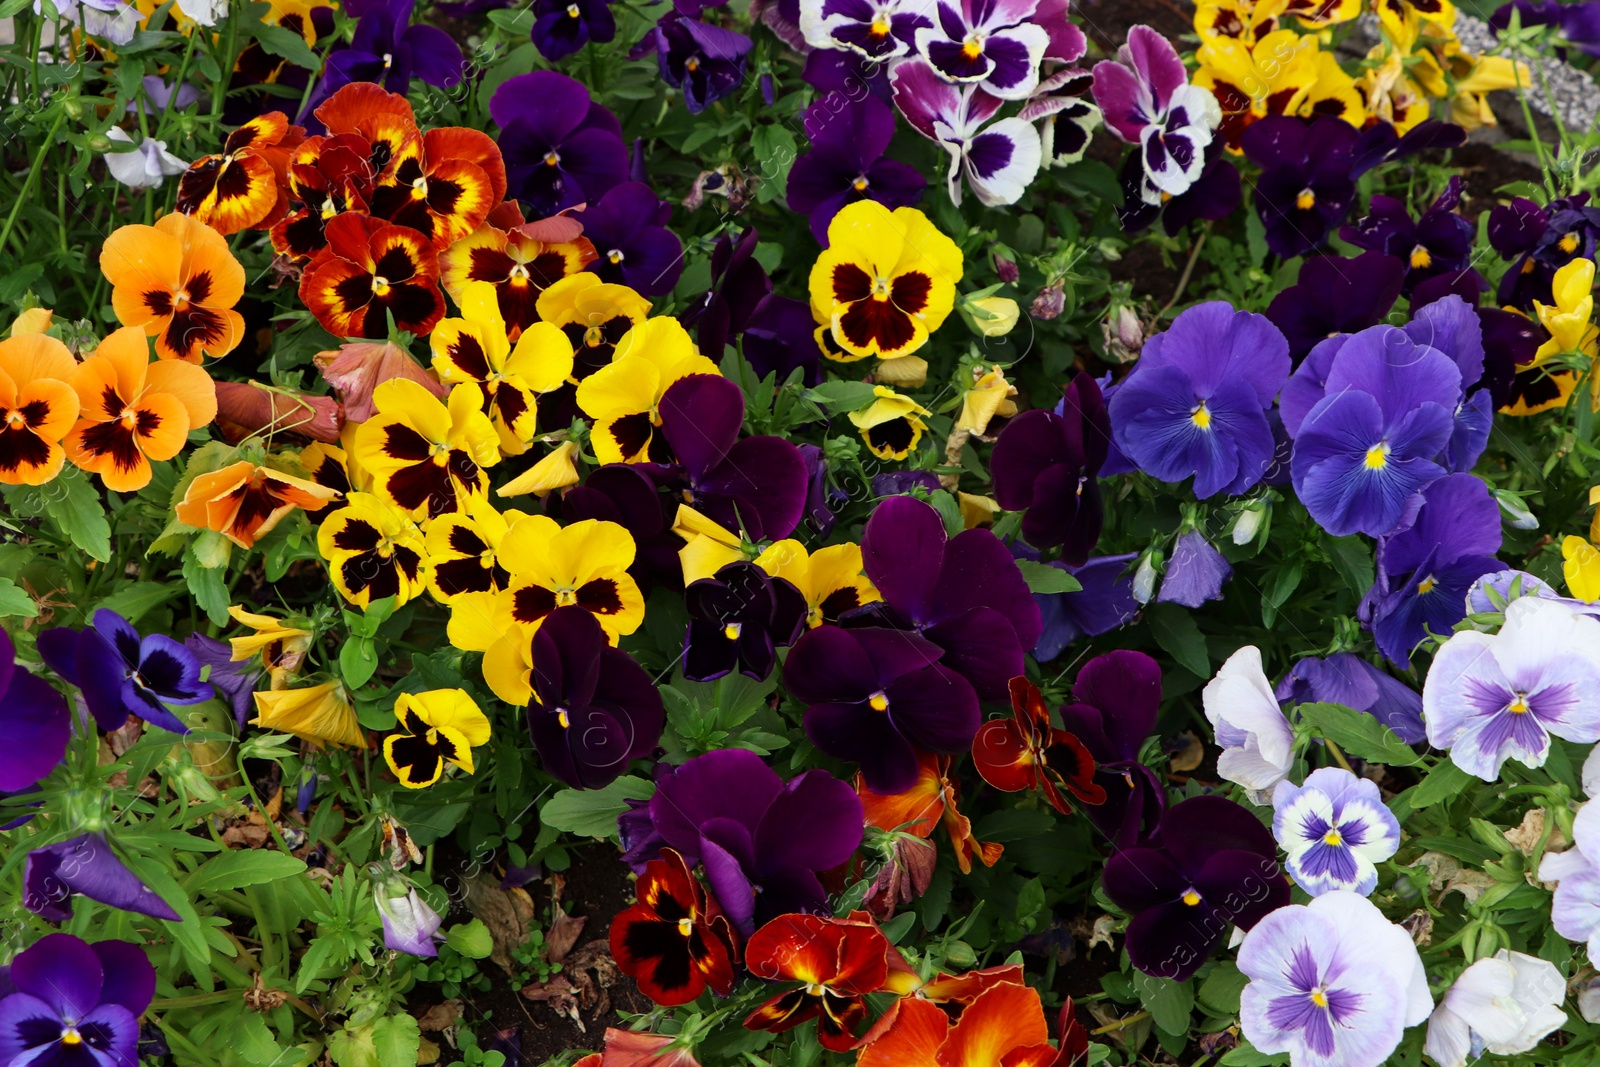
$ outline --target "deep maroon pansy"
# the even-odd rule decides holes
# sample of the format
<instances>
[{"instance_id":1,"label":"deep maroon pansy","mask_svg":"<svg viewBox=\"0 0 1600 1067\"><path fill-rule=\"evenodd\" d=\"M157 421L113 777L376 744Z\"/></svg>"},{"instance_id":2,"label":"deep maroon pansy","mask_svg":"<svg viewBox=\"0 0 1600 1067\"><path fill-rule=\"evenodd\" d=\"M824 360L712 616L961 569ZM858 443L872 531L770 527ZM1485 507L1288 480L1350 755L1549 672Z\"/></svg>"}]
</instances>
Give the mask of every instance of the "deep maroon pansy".
<instances>
[{"instance_id":1,"label":"deep maroon pansy","mask_svg":"<svg viewBox=\"0 0 1600 1067\"><path fill-rule=\"evenodd\" d=\"M803 630L808 608L804 595L788 580L772 577L751 562L735 562L720 568L713 577L691 582L684 591L690 618L682 658L684 678L700 682L715 680L737 670L749 677L763 681L770 673L776 661L776 648L791 645Z\"/></svg>"},{"instance_id":2,"label":"deep maroon pansy","mask_svg":"<svg viewBox=\"0 0 1600 1067\"><path fill-rule=\"evenodd\" d=\"M1159 776L1138 759L1144 742L1155 732L1161 694L1161 671L1156 662L1145 653L1117 649L1086 662L1076 678L1071 701L1058 710L1064 727L1081 741L1096 763L1094 782L1105 791L1104 801L1085 810L1089 819L1118 849L1133 846L1154 830L1166 806L1165 789Z\"/></svg>"},{"instance_id":3,"label":"deep maroon pansy","mask_svg":"<svg viewBox=\"0 0 1600 1067\"><path fill-rule=\"evenodd\" d=\"M919 764L918 749L951 756L969 749L982 718L976 693L963 677L939 662L944 652L937 646L909 632L878 627L848 629L826 625L806 631L791 651L784 665L784 685L806 708L804 723L808 737L824 753L859 764L863 780L872 791L887 795L901 793L916 785Z\"/></svg>"},{"instance_id":4,"label":"deep maroon pansy","mask_svg":"<svg viewBox=\"0 0 1600 1067\"><path fill-rule=\"evenodd\" d=\"M1247 930L1268 913L1291 902L1289 884L1277 861L1277 846L1270 830L1245 808L1219 795L1203 795L1180 802L1166 812L1148 843L1114 853L1105 866L1102 885L1111 901L1130 915L1125 946L1135 967L1147 974L1176 981L1188 980L1223 941L1232 925Z\"/></svg>"},{"instance_id":5,"label":"deep maroon pansy","mask_svg":"<svg viewBox=\"0 0 1600 1067\"><path fill-rule=\"evenodd\" d=\"M888 103L870 95L830 92L814 103L805 113L804 122L811 148L797 157L788 175L786 198L791 209L809 215L810 227L819 244L826 248L828 224L841 207L860 199L873 199L891 209L916 205L927 185L920 172L910 165L884 157L895 130L895 113Z\"/></svg>"},{"instance_id":6,"label":"deep maroon pansy","mask_svg":"<svg viewBox=\"0 0 1600 1067\"><path fill-rule=\"evenodd\" d=\"M1353 155L1359 133L1347 122L1326 116L1307 122L1295 116L1270 115L1252 124L1242 135L1241 144L1246 157L1262 170L1255 189L1256 209L1265 229L1267 248L1284 259L1299 256L1323 245L1332 231L1344 221L1356 200Z\"/></svg>"},{"instance_id":7,"label":"deep maroon pansy","mask_svg":"<svg viewBox=\"0 0 1600 1067\"><path fill-rule=\"evenodd\" d=\"M710 358L719 361L727 344L743 334L759 304L772 292L772 283L755 255L760 233L753 227L744 231L736 242L726 234L718 237L711 255L711 283L707 291L695 298L678 317L684 326L695 330L698 349Z\"/></svg>"},{"instance_id":8,"label":"deep maroon pansy","mask_svg":"<svg viewBox=\"0 0 1600 1067\"><path fill-rule=\"evenodd\" d=\"M1010 419L998 437L990 463L995 499L1007 510L1023 511L1022 532L1028 543L1040 549L1061 546L1063 560L1070 564L1083 564L1099 537L1104 516L1097 476L1106 459L1111 427L1100 388L1087 374L1079 374L1065 387L1063 399L1055 411L1033 410Z\"/></svg>"},{"instance_id":9,"label":"deep maroon pansy","mask_svg":"<svg viewBox=\"0 0 1600 1067\"><path fill-rule=\"evenodd\" d=\"M608 0L534 0L532 7L534 22L531 34L532 41L546 61L555 62L579 51L591 41L605 43L612 41L616 34L616 22Z\"/></svg>"},{"instance_id":10,"label":"deep maroon pansy","mask_svg":"<svg viewBox=\"0 0 1600 1067\"><path fill-rule=\"evenodd\" d=\"M751 315L743 335L742 354L757 376L763 380L769 375L775 375L775 384L783 384L798 369L801 373L801 383L809 387L819 384L822 379L821 361L822 352L816 338L815 322L807 302L773 294L762 299Z\"/></svg>"}]
</instances>

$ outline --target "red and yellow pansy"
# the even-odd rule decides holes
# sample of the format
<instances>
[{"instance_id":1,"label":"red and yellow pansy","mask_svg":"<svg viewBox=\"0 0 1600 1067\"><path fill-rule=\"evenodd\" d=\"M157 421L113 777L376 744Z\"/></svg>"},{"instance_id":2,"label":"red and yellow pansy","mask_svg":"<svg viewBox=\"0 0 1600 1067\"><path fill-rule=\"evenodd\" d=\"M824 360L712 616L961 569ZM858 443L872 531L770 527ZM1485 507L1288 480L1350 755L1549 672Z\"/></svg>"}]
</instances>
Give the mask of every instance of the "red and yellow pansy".
<instances>
[{"instance_id":1,"label":"red and yellow pansy","mask_svg":"<svg viewBox=\"0 0 1600 1067\"><path fill-rule=\"evenodd\" d=\"M855 783L867 823L884 831L900 831L924 839L929 837L941 823L948 834L962 873L970 873L975 856L986 866L993 866L1004 852L1001 844L980 842L974 834L970 820L958 811L958 789L950 774L951 757L921 752L917 783L904 793L889 795L876 793L869 789L858 773Z\"/></svg>"},{"instance_id":2,"label":"red and yellow pansy","mask_svg":"<svg viewBox=\"0 0 1600 1067\"><path fill-rule=\"evenodd\" d=\"M175 210L192 217L224 235L255 227L269 227L288 211L285 178L290 159L306 133L301 127L291 125L283 112L273 112L254 118L230 134L221 153L198 159L180 179Z\"/></svg>"},{"instance_id":3,"label":"red and yellow pansy","mask_svg":"<svg viewBox=\"0 0 1600 1067\"><path fill-rule=\"evenodd\" d=\"M745 1027L779 1034L816 1018L818 1039L824 1048L840 1053L853 1048L868 1017L867 995L882 989L888 974L889 942L875 924L859 912L843 919L807 914L784 914L763 926L750 937L745 949L745 965L754 977L773 982L800 983L763 1004L747 1017Z\"/></svg>"},{"instance_id":4,"label":"red and yellow pansy","mask_svg":"<svg viewBox=\"0 0 1600 1067\"><path fill-rule=\"evenodd\" d=\"M301 279L298 296L327 331L342 337L381 338L387 336L390 314L398 328L417 335L428 335L444 314L444 302L438 287L439 271L436 251L430 241L416 230L360 214L344 212L328 220L324 230L327 244L312 260Z\"/></svg>"},{"instance_id":5,"label":"red and yellow pansy","mask_svg":"<svg viewBox=\"0 0 1600 1067\"><path fill-rule=\"evenodd\" d=\"M613 919L609 936L611 953L621 971L637 980L640 990L660 1005L673 1006L696 1000L708 987L719 996L727 996L733 987L738 956L737 935L714 898L694 877L681 855L672 849L661 849L660 858L650 861L635 887L636 903Z\"/></svg>"},{"instance_id":6,"label":"red and yellow pansy","mask_svg":"<svg viewBox=\"0 0 1600 1067\"><path fill-rule=\"evenodd\" d=\"M509 339L515 341L525 329L540 318L536 303L543 291L567 277L576 275L597 256L591 243L581 236L583 226L575 220L561 216L532 223L520 223L507 230L488 222L454 243L441 255L443 287L459 303L468 284L478 281L493 286Z\"/></svg>"},{"instance_id":7,"label":"red and yellow pansy","mask_svg":"<svg viewBox=\"0 0 1600 1067\"><path fill-rule=\"evenodd\" d=\"M1097 805L1105 803L1106 789L1094 781L1096 765L1092 755L1078 736L1052 725L1050 714L1037 687L1021 676L1010 680L1013 718L988 721L973 740L973 760L985 782L1004 792L1041 789L1052 806L1063 815L1073 811L1064 794L1069 792L1084 804Z\"/></svg>"}]
</instances>

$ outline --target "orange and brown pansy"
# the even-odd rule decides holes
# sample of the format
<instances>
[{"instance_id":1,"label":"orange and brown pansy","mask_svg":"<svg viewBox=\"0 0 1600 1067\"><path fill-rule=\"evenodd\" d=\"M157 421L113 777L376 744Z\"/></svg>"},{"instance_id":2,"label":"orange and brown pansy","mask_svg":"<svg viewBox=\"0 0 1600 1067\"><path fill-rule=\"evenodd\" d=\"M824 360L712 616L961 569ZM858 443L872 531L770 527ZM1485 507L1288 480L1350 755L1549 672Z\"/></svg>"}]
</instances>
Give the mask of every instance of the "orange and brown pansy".
<instances>
[{"instance_id":1,"label":"orange and brown pansy","mask_svg":"<svg viewBox=\"0 0 1600 1067\"><path fill-rule=\"evenodd\" d=\"M111 233L100 252L99 266L112 286L112 304L120 322L155 338L158 356L199 363L203 356L220 357L235 349L245 333L243 317L232 309L244 293L245 274L222 236L204 223L176 212L162 217L154 226L126 225Z\"/></svg>"},{"instance_id":2,"label":"orange and brown pansy","mask_svg":"<svg viewBox=\"0 0 1600 1067\"><path fill-rule=\"evenodd\" d=\"M941 822L948 833L962 874L970 873L973 858L977 857L985 866L993 866L1003 853L1003 846L997 843L982 843L975 837L970 820L958 811L958 788L950 776L951 757L920 752L918 756L918 777L915 785L904 793L891 795L875 793L867 787L858 773L855 783L867 823L885 831L900 831L926 839Z\"/></svg>"},{"instance_id":3,"label":"orange and brown pansy","mask_svg":"<svg viewBox=\"0 0 1600 1067\"><path fill-rule=\"evenodd\" d=\"M371 145L356 133L308 138L297 150L288 170L288 185L290 198L301 206L273 226L271 235L275 250L296 259L309 258L326 247L325 227L328 220L342 212L367 212L375 180L371 162Z\"/></svg>"},{"instance_id":4,"label":"orange and brown pansy","mask_svg":"<svg viewBox=\"0 0 1600 1067\"><path fill-rule=\"evenodd\" d=\"M79 420L64 442L67 457L81 469L100 474L107 489L128 493L145 487L152 475L151 462L169 459L181 452L189 431L209 424L216 415L215 387L209 375L199 367L178 360L150 360L148 343L142 330L125 326L102 341L94 354L76 367L71 381L80 401Z\"/></svg>"},{"instance_id":5,"label":"orange and brown pansy","mask_svg":"<svg viewBox=\"0 0 1600 1067\"><path fill-rule=\"evenodd\" d=\"M299 292L301 300L327 330L341 337L381 338L388 334L388 315L392 312L396 327L417 335L428 335L444 313L444 302L438 288L438 256L429 240L416 230L348 212L328 220L325 230L328 243L302 276Z\"/></svg>"},{"instance_id":6,"label":"orange and brown pansy","mask_svg":"<svg viewBox=\"0 0 1600 1067\"><path fill-rule=\"evenodd\" d=\"M190 484L183 499L176 507L176 518L188 525L217 532L243 548L250 548L296 508L315 512L341 495L333 489L246 460L242 460L219 470L199 475Z\"/></svg>"},{"instance_id":7,"label":"orange and brown pansy","mask_svg":"<svg viewBox=\"0 0 1600 1067\"><path fill-rule=\"evenodd\" d=\"M369 162L376 178L387 178L405 146L420 136L412 107L402 95L389 92L377 84L365 82L353 82L341 88L315 110L315 114L331 135L354 134L364 139L370 147Z\"/></svg>"},{"instance_id":8,"label":"orange and brown pansy","mask_svg":"<svg viewBox=\"0 0 1600 1067\"><path fill-rule=\"evenodd\" d=\"M273 112L254 118L228 136L221 153L198 159L180 179L175 210L207 224L225 236L252 227L269 227L286 213L285 174L292 154L304 137L304 129L291 125L283 112Z\"/></svg>"},{"instance_id":9,"label":"orange and brown pansy","mask_svg":"<svg viewBox=\"0 0 1600 1067\"><path fill-rule=\"evenodd\" d=\"M16 334L0 342L0 484L40 485L53 479L62 468L66 454L59 443L75 425L81 403L72 383L76 363L67 347L57 339L38 333Z\"/></svg>"},{"instance_id":10,"label":"orange and brown pansy","mask_svg":"<svg viewBox=\"0 0 1600 1067\"><path fill-rule=\"evenodd\" d=\"M437 128L404 143L372 195L372 214L400 225L409 226L424 234L441 250L482 226L489 212L505 197L507 180L499 149L485 133L462 127Z\"/></svg>"},{"instance_id":11,"label":"orange and brown pansy","mask_svg":"<svg viewBox=\"0 0 1600 1067\"><path fill-rule=\"evenodd\" d=\"M473 281L493 285L509 339L516 340L523 330L540 319L536 302L546 289L567 277L576 275L597 256L592 244L580 235L568 241L547 241L530 236L528 232L541 224L536 223L507 230L486 223L469 235L456 241L441 255L442 281L447 292L459 303L465 287Z\"/></svg>"}]
</instances>

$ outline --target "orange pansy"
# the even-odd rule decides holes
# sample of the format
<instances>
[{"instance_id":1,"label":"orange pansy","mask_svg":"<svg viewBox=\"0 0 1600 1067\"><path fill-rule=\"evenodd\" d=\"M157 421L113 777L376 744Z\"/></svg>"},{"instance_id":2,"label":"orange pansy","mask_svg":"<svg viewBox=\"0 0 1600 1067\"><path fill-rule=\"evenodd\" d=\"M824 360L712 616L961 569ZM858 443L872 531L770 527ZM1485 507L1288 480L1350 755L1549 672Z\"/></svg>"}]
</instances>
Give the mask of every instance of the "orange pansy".
<instances>
[{"instance_id":1,"label":"orange pansy","mask_svg":"<svg viewBox=\"0 0 1600 1067\"><path fill-rule=\"evenodd\" d=\"M233 350L243 337L244 321L233 308L243 294L245 275L221 234L204 223L183 214L168 214L151 226L126 225L109 235L99 258L100 268L113 287L112 304L120 322L155 338L159 356L199 363L204 355L220 357Z\"/></svg>"},{"instance_id":2,"label":"orange pansy","mask_svg":"<svg viewBox=\"0 0 1600 1067\"><path fill-rule=\"evenodd\" d=\"M509 339L515 341L522 331L539 319L535 304L545 289L564 278L578 273L598 256L590 242L581 236L581 225L569 219L558 218L504 229L487 223L450 246L441 256L442 279L445 289L458 304L467 283L477 281L493 284ZM565 231L536 238L532 233L557 229L548 223L570 223L571 237Z\"/></svg>"},{"instance_id":3,"label":"orange pansy","mask_svg":"<svg viewBox=\"0 0 1600 1067\"><path fill-rule=\"evenodd\" d=\"M756 931L746 945L745 965L753 975L765 980L799 982L798 986L762 1004L745 1019L746 1028L781 1033L816 1018L819 1044L832 1051L844 1052L856 1045L856 1033L869 1016L865 996L881 988L886 977L889 942L865 914L857 912L842 920L809 914L783 914Z\"/></svg>"},{"instance_id":4,"label":"orange pansy","mask_svg":"<svg viewBox=\"0 0 1600 1067\"><path fill-rule=\"evenodd\" d=\"M317 255L302 277L299 292L302 301L324 327L339 337L387 337L389 311L398 327L418 336L429 334L445 312L444 303L438 287L438 257L431 243L418 231L349 212L335 217L326 224L327 247Z\"/></svg>"},{"instance_id":5,"label":"orange pansy","mask_svg":"<svg viewBox=\"0 0 1600 1067\"><path fill-rule=\"evenodd\" d=\"M182 449L189 431L209 424L216 415L215 387L209 375L199 367L178 360L150 360L148 343L141 329L126 326L105 338L93 355L75 368L72 383L80 402L79 421L63 442L68 458L83 470L100 474L107 489L128 493L144 487L152 477L150 462L170 459Z\"/></svg>"},{"instance_id":6,"label":"orange pansy","mask_svg":"<svg viewBox=\"0 0 1600 1067\"><path fill-rule=\"evenodd\" d=\"M372 196L373 215L419 230L441 249L473 232L504 197L508 182L498 146L485 133L462 127L436 128L403 144Z\"/></svg>"},{"instance_id":7,"label":"orange pansy","mask_svg":"<svg viewBox=\"0 0 1600 1067\"><path fill-rule=\"evenodd\" d=\"M862 802L867 823L885 831L900 829L923 839L931 836L936 824L942 821L949 835L962 873L970 873L974 855L986 866L993 866L1004 851L1001 844L979 842L973 833L971 822L958 811L958 788L949 776L951 757L922 752L919 756L918 778L912 788L901 794L889 795L875 793L866 787L859 774L855 785Z\"/></svg>"},{"instance_id":8,"label":"orange pansy","mask_svg":"<svg viewBox=\"0 0 1600 1067\"><path fill-rule=\"evenodd\" d=\"M222 153L198 159L181 178L175 208L182 214L191 215L225 235L254 227L269 227L287 212L287 202L283 185L290 158L304 136L303 128L291 125L283 112L273 112L254 118L229 135Z\"/></svg>"},{"instance_id":9,"label":"orange pansy","mask_svg":"<svg viewBox=\"0 0 1600 1067\"><path fill-rule=\"evenodd\" d=\"M1058 1051L1048 1043L1048 1028L1039 994L1027 985L1006 983L991 986L966 1006L953 1026L943 1010L931 1002L911 997L897 1003L892 1025L878 1037L872 1037L858 1050L857 1067L1055 1067L1059 1060Z\"/></svg>"},{"instance_id":10,"label":"orange pansy","mask_svg":"<svg viewBox=\"0 0 1600 1067\"><path fill-rule=\"evenodd\" d=\"M344 86L316 109L315 114L331 135L355 134L366 140L371 147L370 162L376 179L388 178L405 146L419 136L413 110L403 95L388 92L375 83L355 82Z\"/></svg>"},{"instance_id":11,"label":"orange pansy","mask_svg":"<svg viewBox=\"0 0 1600 1067\"><path fill-rule=\"evenodd\" d=\"M79 398L70 384L76 365L67 347L58 340L42 334L17 334L0 342L0 484L41 485L57 476L66 458L59 441L72 429L79 411Z\"/></svg>"},{"instance_id":12,"label":"orange pansy","mask_svg":"<svg viewBox=\"0 0 1600 1067\"><path fill-rule=\"evenodd\" d=\"M191 526L216 531L247 550L297 507L314 512L340 496L339 492L319 484L242 460L216 471L200 475L191 482L183 500L176 508L177 519Z\"/></svg>"}]
</instances>

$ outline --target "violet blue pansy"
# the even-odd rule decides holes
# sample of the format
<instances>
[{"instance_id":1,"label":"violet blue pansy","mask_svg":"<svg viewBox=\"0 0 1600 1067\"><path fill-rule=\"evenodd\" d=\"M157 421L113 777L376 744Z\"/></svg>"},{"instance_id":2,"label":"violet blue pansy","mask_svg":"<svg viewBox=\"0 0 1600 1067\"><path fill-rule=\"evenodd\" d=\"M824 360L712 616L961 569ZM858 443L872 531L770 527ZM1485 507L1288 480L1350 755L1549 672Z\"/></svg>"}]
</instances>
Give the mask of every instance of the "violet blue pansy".
<instances>
[{"instance_id":1,"label":"violet blue pansy","mask_svg":"<svg viewBox=\"0 0 1600 1067\"><path fill-rule=\"evenodd\" d=\"M1323 702L1340 704L1372 715L1407 744L1417 744L1425 740L1426 730L1422 719L1420 695L1402 682L1350 652L1339 652L1326 657L1306 657L1296 661L1291 669L1277 684L1274 695L1285 708L1298 703Z\"/></svg>"},{"instance_id":2,"label":"violet blue pansy","mask_svg":"<svg viewBox=\"0 0 1600 1067\"><path fill-rule=\"evenodd\" d=\"M200 665L194 654L173 638L158 633L142 637L127 620L110 609L96 610L91 626L79 631L59 627L41 632L38 641L39 654L58 675L81 690L86 706L101 728L110 731L120 728L131 714L174 733L187 733L190 728L165 705L191 705L213 698L212 688L200 679Z\"/></svg>"},{"instance_id":3,"label":"violet blue pansy","mask_svg":"<svg viewBox=\"0 0 1600 1067\"><path fill-rule=\"evenodd\" d=\"M511 77L497 88L490 102L491 115L502 130L498 141L507 170L508 194L529 206L531 218L545 218L581 203L594 204L609 190L629 177L629 152L621 137L621 126L610 111L590 98L589 90L580 83L557 72L544 70Z\"/></svg>"},{"instance_id":4,"label":"violet blue pansy","mask_svg":"<svg viewBox=\"0 0 1600 1067\"><path fill-rule=\"evenodd\" d=\"M67 840L34 849L28 853L24 867L24 906L49 922L64 922L72 916L72 894L80 894L107 906L171 921L179 921L180 916L162 897L143 883L115 854L106 834L101 831L92 831Z\"/></svg>"},{"instance_id":5,"label":"violet blue pansy","mask_svg":"<svg viewBox=\"0 0 1600 1067\"><path fill-rule=\"evenodd\" d=\"M0 735L6 739L0 749L0 795L27 789L48 775L63 759L71 738L71 717L65 699L46 682L16 664L14 644L5 630L0 630Z\"/></svg>"},{"instance_id":6,"label":"violet blue pansy","mask_svg":"<svg viewBox=\"0 0 1600 1067\"><path fill-rule=\"evenodd\" d=\"M1397 818L1384 804L1377 784L1342 768L1328 767L1312 771L1301 787L1287 781L1278 782L1271 797L1274 809L1273 834L1286 855L1288 872L1297 884L1313 897L1335 890L1349 890L1367 897L1377 887L1377 864L1395 855L1401 838Z\"/></svg>"},{"instance_id":7,"label":"violet blue pansy","mask_svg":"<svg viewBox=\"0 0 1600 1067\"><path fill-rule=\"evenodd\" d=\"M796 158L787 178L786 197L791 209L809 215L810 228L820 245L827 246L827 226L842 207L859 199L874 199L891 210L915 205L921 198L927 183L918 170L908 164L884 157L895 130L895 113L887 103L868 94L855 97L843 92L829 92L814 103L804 114L804 125L810 148Z\"/></svg>"},{"instance_id":8,"label":"violet blue pansy","mask_svg":"<svg viewBox=\"0 0 1600 1067\"><path fill-rule=\"evenodd\" d=\"M156 972L141 947L122 940L106 940L90 944L71 934L57 933L45 935L14 957L9 966L8 995L0 996L0 1063L44 1067L112 1067L136 1064L140 1058L140 1026L138 1020L151 1003L156 987Z\"/></svg>"}]
</instances>

